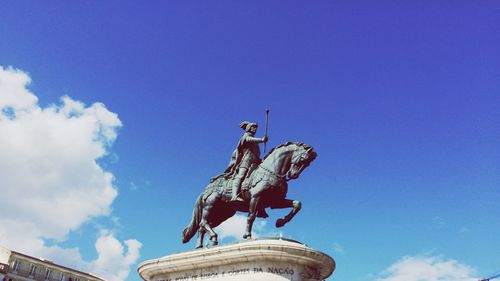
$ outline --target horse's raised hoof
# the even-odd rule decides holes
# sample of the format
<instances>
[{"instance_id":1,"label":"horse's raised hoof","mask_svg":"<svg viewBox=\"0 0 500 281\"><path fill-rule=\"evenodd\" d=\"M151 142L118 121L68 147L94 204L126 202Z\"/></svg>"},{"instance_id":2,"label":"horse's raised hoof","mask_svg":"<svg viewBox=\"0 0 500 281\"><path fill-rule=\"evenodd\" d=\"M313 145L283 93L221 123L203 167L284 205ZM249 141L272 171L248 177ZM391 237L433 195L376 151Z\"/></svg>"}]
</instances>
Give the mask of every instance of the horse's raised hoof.
<instances>
[{"instance_id":1,"label":"horse's raised hoof","mask_svg":"<svg viewBox=\"0 0 500 281\"><path fill-rule=\"evenodd\" d=\"M280 218L280 220L279 218L276 222L276 227L279 228L285 225L285 220Z\"/></svg>"},{"instance_id":2,"label":"horse's raised hoof","mask_svg":"<svg viewBox=\"0 0 500 281\"><path fill-rule=\"evenodd\" d=\"M252 239L251 234L244 234L243 237L243 239L250 240Z\"/></svg>"}]
</instances>

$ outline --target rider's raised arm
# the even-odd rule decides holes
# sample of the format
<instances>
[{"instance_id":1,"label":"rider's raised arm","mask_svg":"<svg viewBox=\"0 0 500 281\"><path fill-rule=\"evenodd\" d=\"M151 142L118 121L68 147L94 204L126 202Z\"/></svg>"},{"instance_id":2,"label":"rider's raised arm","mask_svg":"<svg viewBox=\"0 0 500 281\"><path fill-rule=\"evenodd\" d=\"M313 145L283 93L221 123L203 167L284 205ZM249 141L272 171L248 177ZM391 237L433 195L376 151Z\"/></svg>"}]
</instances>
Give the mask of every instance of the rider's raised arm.
<instances>
[{"instance_id":1,"label":"rider's raised arm","mask_svg":"<svg viewBox=\"0 0 500 281\"><path fill-rule=\"evenodd\" d=\"M245 141L249 142L262 143L265 141L265 138L258 138L254 137L248 136L245 138Z\"/></svg>"}]
</instances>

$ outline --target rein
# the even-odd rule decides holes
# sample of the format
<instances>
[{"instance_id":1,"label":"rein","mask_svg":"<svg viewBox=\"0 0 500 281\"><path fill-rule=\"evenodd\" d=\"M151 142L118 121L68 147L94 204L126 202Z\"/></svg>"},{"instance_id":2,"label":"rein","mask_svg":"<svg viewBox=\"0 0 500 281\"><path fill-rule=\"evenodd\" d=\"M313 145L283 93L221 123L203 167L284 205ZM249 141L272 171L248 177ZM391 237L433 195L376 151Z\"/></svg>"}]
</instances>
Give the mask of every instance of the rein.
<instances>
[{"instance_id":1,"label":"rein","mask_svg":"<svg viewBox=\"0 0 500 281\"><path fill-rule=\"evenodd\" d=\"M266 167L261 164L257 167L261 168L268 173L281 180L283 180L287 182L291 179L289 179L286 178L286 173L283 175L278 174ZM292 160L292 163L295 164L295 162L294 160L299 157L302 157L302 154L298 154L300 155L296 155ZM271 152L270 153L271 155Z\"/></svg>"},{"instance_id":2,"label":"rein","mask_svg":"<svg viewBox=\"0 0 500 281\"><path fill-rule=\"evenodd\" d=\"M286 175L280 175L276 173L262 165L259 165L259 167L263 169L265 171L278 178L283 180L287 180L286 177Z\"/></svg>"}]
</instances>

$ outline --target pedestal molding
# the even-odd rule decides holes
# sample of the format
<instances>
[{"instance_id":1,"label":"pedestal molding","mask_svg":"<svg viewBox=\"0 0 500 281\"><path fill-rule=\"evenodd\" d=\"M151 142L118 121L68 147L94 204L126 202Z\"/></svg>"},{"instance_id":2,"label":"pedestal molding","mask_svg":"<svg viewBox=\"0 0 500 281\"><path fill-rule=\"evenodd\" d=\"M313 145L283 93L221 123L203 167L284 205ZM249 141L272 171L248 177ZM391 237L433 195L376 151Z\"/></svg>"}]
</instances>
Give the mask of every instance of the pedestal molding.
<instances>
[{"instance_id":1,"label":"pedestal molding","mask_svg":"<svg viewBox=\"0 0 500 281\"><path fill-rule=\"evenodd\" d=\"M287 240L273 239L266 240L258 240L248 241L205 249L200 249L171 255L143 262L139 265L138 270L141 277L145 280L150 281L161 275L179 273L233 265L253 263L279 263L306 266L316 268L324 279L330 276L335 268L335 262L332 258L325 254L300 243Z\"/></svg>"}]
</instances>

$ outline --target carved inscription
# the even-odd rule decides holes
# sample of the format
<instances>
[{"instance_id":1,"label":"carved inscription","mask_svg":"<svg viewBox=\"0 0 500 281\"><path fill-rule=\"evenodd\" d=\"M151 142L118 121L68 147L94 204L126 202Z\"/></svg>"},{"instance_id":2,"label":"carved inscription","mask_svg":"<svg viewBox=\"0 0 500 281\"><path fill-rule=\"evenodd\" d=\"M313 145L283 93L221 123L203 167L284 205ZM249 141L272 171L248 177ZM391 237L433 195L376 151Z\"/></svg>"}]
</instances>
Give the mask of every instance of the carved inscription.
<instances>
[{"instance_id":1,"label":"carved inscription","mask_svg":"<svg viewBox=\"0 0 500 281\"><path fill-rule=\"evenodd\" d=\"M183 276L165 279L157 279L154 281L183 281L202 280L222 278L222 277L229 276L243 275L254 274L269 273L281 275L286 276L290 278L296 273L293 267L254 267L250 268L246 267L244 268L238 268L225 271L209 272L205 272L198 274L194 274L187 276Z\"/></svg>"}]
</instances>

